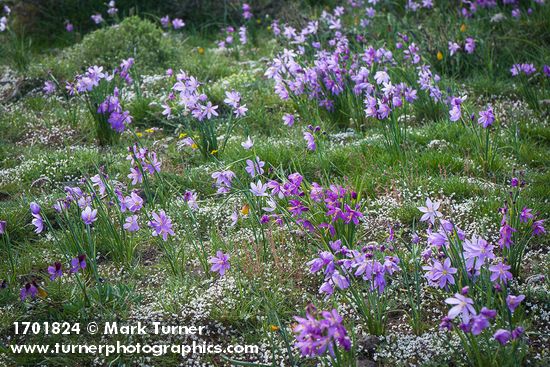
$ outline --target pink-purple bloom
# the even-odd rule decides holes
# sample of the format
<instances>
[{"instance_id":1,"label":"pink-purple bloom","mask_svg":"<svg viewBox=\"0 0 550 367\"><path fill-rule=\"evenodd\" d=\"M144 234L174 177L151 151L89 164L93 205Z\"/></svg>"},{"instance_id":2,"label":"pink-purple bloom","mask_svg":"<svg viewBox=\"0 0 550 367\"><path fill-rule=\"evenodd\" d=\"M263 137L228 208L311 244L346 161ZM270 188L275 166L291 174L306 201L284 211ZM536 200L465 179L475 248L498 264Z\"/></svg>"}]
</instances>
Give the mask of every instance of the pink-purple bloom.
<instances>
[{"instance_id":1,"label":"pink-purple bloom","mask_svg":"<svg viewBox=\"0 0 550 367\"><path fill-rule=\"evenodd\" d=\"M212 264L210 271L214 272L218 272L220 276L224 276L225 272L230 269L230 265L229 261L230 257L228 254L223 253L223 251L219 250L216 252L216 256L214 256L209 259L209 263Z\"/></svg>"},{"instance_id":2,"label":"pink-purple bloom","mask_svg":"<svg viewBox=\"0 0 550 367\"><path fill-rule=\"evenodd\" d=\"M153 211L151 215L153 219L149 222L149 226L153 229L152 236L161 236L165 242L167 240L169 235L175 235L175 234L172 228L172 223L170 218L166 214L164 210L161 210L157 213Z\"/></svg>"},{"instance_id":3,"label":"pink-purple bloom","mask_svg":"<svg viewBox=\"0 0 550 367\"><path fill-rule=\"evenodd\" d=\"M424 207L418 207L417 209L424 213L421 218L420 220L423 221L428 221L433 224L435 223L435 219L443 216L441 212L438 211L438 210L440 206L441 202L432 202L430 198L426 198L426 206Z\"/></svg>"}]
</instances>

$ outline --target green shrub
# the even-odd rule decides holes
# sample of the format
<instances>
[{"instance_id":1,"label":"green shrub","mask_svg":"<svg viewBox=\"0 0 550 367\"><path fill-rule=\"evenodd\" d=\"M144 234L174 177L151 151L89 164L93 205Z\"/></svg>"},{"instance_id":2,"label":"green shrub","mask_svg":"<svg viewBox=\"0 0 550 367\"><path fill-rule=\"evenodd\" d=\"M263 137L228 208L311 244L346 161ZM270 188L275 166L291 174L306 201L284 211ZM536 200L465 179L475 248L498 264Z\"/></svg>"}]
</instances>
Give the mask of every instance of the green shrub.
<instances>
[{"instance_id":1,"label":"green shrub","mask_svg":"<svg viewBox=\"0 0 550 367\"><path fill-rule=\"evenodd\" d=\"M81 43L72 46L64 50L59 54L48 58L35 71L39 76L43 76L44 72L51 72L56 78L65 79L72 79L74 75L81 72L91 65L103 65L109 70L119 64L122 59L134 57L136 62L136 70L141 74L161 71L175 59L176 52L175 41L168 37L163 36L162 30L150 21L134 16L126 19L117 25L100 29L85 36Z\"/></svg>"}]
</instances>

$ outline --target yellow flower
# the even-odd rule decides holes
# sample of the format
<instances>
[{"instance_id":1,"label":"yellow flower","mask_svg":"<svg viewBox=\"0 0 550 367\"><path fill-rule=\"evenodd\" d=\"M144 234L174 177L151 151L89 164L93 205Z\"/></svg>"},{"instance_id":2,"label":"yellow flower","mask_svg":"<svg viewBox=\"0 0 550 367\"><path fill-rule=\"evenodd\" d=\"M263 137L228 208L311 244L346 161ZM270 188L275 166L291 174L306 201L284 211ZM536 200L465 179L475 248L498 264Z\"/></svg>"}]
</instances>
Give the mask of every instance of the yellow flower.
<instances>
[{"instance_id":1,"label":"yellow flower","mask_svg":"<svg viewBox=\"0 0 550 367\"><path fill-rule=\"evenodd\" d=\"M241 214L244 215L248 215L249 213L249 207L246 203L241 209Z\"/></svg>"},{"instance_id":2,"label":"yellow flower","mask_svg":"<svg viewBox=\"0 0 550 367\"><path fill-rule=\"evenodd\" d=\"M199 47L197 50L200 55L203 55L205 53L205 49L203 47Z\"/></svg>"},{"instance_id":3,"label":"yellow flower","mask_svg":"<svg viewBox=\"0 0 550 367\"><path fill-rule=\"evenodd\" d=\"M179 139L182 139L186 137L188 135L185 133L180 133L179 135Z\"/></svg>"},{"instance_id":4,"label":"yellow flower","mask_svg":"<svg viewBox=\"0 0 550 367\"><path fill-rule=\"evenodd\" d=\"M464 24L462 24L460 28L460 30L463 34L466 30L466 25Z\"/></svg>"},{"instance_id":5,"label":"yellow flower","mask_svg":"<svg viewBox=\"0 0 550 367\"><path fill-rule=\"evenodd\" d=\"M270 330L273 332L275 332L279 330L279 327L275 325L270 325Z\"/></svg>"},{"instance_id":6,"label":"yellow flower","mask_svg":"<svg viewBox=\"0 0 550 367\"><path fill-rule=\"evenodd\" d=\"M215 149L211 151L211 155L215 155L218 151L219 150Z\"/></svg>"},{"instance_id":7,"label":"yellow flower","mask_svg":"<svg viewBox=\"0 0 550 367\"><path fill-rule=\"evenodd\" d=\"M197 144L195 143L194 142L191 146L193 150L194 148L194 150L198 148Z\"/></svg>"},{"instance_id":8,"label":"yellow flower","mask_svg":"<svg viewBox=\"0 0 550 367\"><path fill-rule=\"evenodd\" d=\"M259 17L256 21L257 24L261 24L261 20Z\"/></svg>"},{"instance_id":9,"label":"yellow flower","mask_svg":"<svg viewBox=\"0 0 550 367\"><path fill-rule=\"evenodd\" d=\"M145 132L148 133L153 133L154 131L154 129L152 128L148 128L150 129L146 129Z\"/></svg>"},{"instance_id":10,"label":"yellow flower","mask_svg":"<svg viewBox=\"0 0 550 367\"><path fill-rule=\"evenodd\" d=\"M38 295L39 297L44 299L45 298L48 296L48 293L43 289L39 287L37 287Z\"/></svg>"},{"instance_id":11,"label":"yellow flower","mask_svg":"<svg viewBox=\"0 0 550 367\"><path fill-rule=\"evenodd\" d=\"M270 24L267 28L268 31L271 31L272 29L271 25Z\"/></svg>"},{"instance_id":12,"label":"yellow flower","mask_svg":"<svg viewBox=\"0 0 550 367\"><path fill-rule=\"evenodd\" d=\"M136 136L140 138L143 136L143 133L139 132L138 133L137 131Z\"/></svg>"},{"instance_id":13,"label":"yellow flower","mask_svg":"<svg viewBox=\"0 0 550 367\"><path fill-rule=\"evenodd\" d=\"M441 61L442 59L443 61L443 55L441 51L438 51L437 54L437 60Z\"/></svg>"}]
</instances>

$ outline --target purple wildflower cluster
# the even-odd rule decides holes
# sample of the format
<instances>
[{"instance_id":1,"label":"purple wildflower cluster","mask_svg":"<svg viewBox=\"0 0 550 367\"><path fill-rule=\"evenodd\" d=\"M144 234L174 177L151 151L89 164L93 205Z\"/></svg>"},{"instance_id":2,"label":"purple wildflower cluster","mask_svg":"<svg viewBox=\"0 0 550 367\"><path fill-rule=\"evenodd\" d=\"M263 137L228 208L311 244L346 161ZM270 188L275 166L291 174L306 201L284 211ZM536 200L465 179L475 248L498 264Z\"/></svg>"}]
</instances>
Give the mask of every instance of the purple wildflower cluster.
<instances>
[{"instance_id":1,"label":"purple wildflower cluster","mask_svg":"<svg viewBox=\"0 0 550 367\"><path fill-rule=\"evenodd\" d=\"M160 19L161 26L164 28L169 28L171 25L175 31L176 30L183 28L185 26L185 22L181 19L179 18L175 18L171 20L169 15L166 15Z\"/></svg>"},{"instance_id":2,"label":"purple wildflower cluster","mask_svg":"<svg viewBox=\"0 0 550 367\"><path fill-rule=\"evenodd\" d=\"M371 243L363 247L360 251L356 250L351 250L342 244L341 240L329 241L330 251L320 251L319 257L307 263L311 273L316 273L322 270L325 277L324 282L318 291L327 295L327 297L333 294L336 288L343 290L350 286L352 276L362 280L368 282L370 291L376 291L380 294L383 292L387 284L387 276L391 276L395 272L400 270L399 265L399 259L395 256L386 255L388 248L384 245L379 245L375 243Z\"/></svg>"},{"instance_id":3,"label":"purple wildflower cluster","mask_svg":"<svg viewBox=\"0 0 550 367\"><path fill-rule=\"evenodd\" d=\"M347 351L351 350L351 341L347 334L347 331L343 325L343 319L336 310L319 312L311 303L306 309L306 318L295 316L296 323L293 328L296 338L295 346L299 349L302 355L309 357L321 356L328 352L332 357L336 354L335 346L339 347Z\"/></svg>"},{"instance_id":4,"label":"purple wildflower cluster","mask_svg":"<svg viewBox=\"0 0 550 367\"><path fill-rule=\"evenodd\" d=\"M37 284L36 279L32 281L28 282L21 288L20 293L20 297L21 301L25 301L28 298L34 298L41 293L41 287ZM70 260L70 267L67 273L69 275L78 273L80 270L84 270L86 267L86 255L82 254ZM58 278L60 278L64 275L62 263L60 262L55 262L50 266L48 267L47 271L50 276L50 280L53 281Z\"/></svg>"},{"instance_id":5,"label":"purple wildflower cluster","mask_svg":"<svg viewBox=\"0 0 550 367\"><path fill-rule=\"evenodd\" d=\"M128 155L126 159L130 162L131 167L130 172L127 177L131 180L131 184L135 186L135 185L143 183L144 175L149 175L153 176L161 172L161 166L162 162L157 158L157 153L144 147L139 147L136 143L134 145L128 148Z\"/></svg>"},{"instance_id":6,"label":"purple wildflower cluster","mask_svg":"<svg viewBox=\"0 0 550 367\"><path fill-rule=\"evenodd\" d=\"M4 5L2 9L2 11L4 15L1 17L0 18L0 32L4 32L8 27L8 18L6 18L10 15L11 11L10 7L6 5Z\"/></svg>"},{"instance_id":7,"label":"purple wildflower cluster","mask_svg":"<svg viewBox=\"0 0 550 367\"><path fill-rule=\"evenodd\" d=\"M247 29L245 25L243 25L238 28L238 32L233 26L229 26L222 29L224 39L217 42L218 47L223 50L228 49L236 45L235 38L237 32L239 37L239 44L243 45L247 44L248 40L247 33Z\"/></svg>"},{"instance_id":8,"label":"purple wildflower cluster","mask_svg":"<svg viewBox=\"0 0 550 367\"><path fill-rule=\"evenodd\" d=\"M427 265L423 266L425 277L430 285L447 291L454 290L454 295L445 299L445 303L452 306L440 324L441 329L454 330L453 320L460 318L459 331L477 336L490 327L493 320L500 319L496 324L508 323L509 330L500 329L493 333L493 338L503 345L523 334L522 326L515 327L508 313L512 314L524 299L524 295L515 296L509 293L508 284L514 277L510 271L512 267L507 262L507 257L499 258L495 252L497 247L477 234L468 239L466 233L450 221L443 218L443 214L439 212L440 204L427 199L426 206L418 208L424 213L421 220L429 223L426 236L427 246L421 254ZM524 221L532 220L532 216L528 208L522 212ZM513 227L500 231L507 236L511 235ZM504 242L511 244L511 239L507 237ZM519 180L515 179L514 184L518 185ZM418 238L414 241L418 244ZM487 287L488 283L493 287ZM477 311L482 304L481 310Z\"/></svg>"},{"instance_id":9,"label":"purple wildflower cluster","mask_svg":"<svg viewBox=\"0 0 550 367\"><path fill-rule=\"evenodd\" d=\"M164 110L162 114L168 118L174 114L174 110L181 109L184 115L189 114L199 121L209 120L215 117L219 116L218 106L209 101L207 95L202 92L200 87L201 83L194 77L189 75L184 71L180 71L175 78L176 81L172 88L172 91L166 99L163 105ZM226 97L224 101L232 110L235 117L241 117L245 116L247 111L246 105L241 103L241 94L233 90L226 92ZM193 139L189 138L188 146L194 144ZM176 93L179 97L176 101Z\"/></svg>"},{"instance_id":10,"label":"purple wildflower cluster","mask_svg":"<svg viewBox=\"0 0 550 367\"><path fill-rule=\"evenodd\" d=\"M479 10L484 9L496 8L500 10L502 5L511 7L510 14L513 18L519 18L521 14L520 6L521 2L520 0L504 0L498 3L497 0L462 0L461 3L461 8L460 10L463 17L469 18L473 17ZM539 5L544 5L544 0L535 0L534 2ZM534 11L530 6L526 11L526 14L529 15Z\"/></svg>"},{"instance_id":11,"label":"purple wildflower cluster","mask_svg":"<svg viewBox=\"0 0 550 367\"><path fill-rule=\"evenodd\" d=\"M119 133L123 132L133 120L128 110L124 110L121 103L120 88L124 85L130 85L134 82L129 71L134 64L134 59L130 58L122 61L119 68L114 69L113 73L109 74L103 71L103 67L97 66L92 66L83 74L76 77L74 82L67 82L66 88L70 95L82 95L87 99L91 112L99 118L104 119L110 124L111 129ZM102 93L91 93L96 88L101 89ZM101 100L94 100L99 97Z\"/></svg>"}]
</instances>

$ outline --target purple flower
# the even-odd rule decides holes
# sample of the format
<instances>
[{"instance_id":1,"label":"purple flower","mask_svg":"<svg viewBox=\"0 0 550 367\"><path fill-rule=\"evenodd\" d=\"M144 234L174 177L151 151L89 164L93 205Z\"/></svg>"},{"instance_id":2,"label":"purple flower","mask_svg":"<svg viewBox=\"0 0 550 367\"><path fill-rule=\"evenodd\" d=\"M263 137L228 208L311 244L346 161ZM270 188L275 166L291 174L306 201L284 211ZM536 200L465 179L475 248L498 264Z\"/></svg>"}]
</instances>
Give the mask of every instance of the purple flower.
<instances>
[{"instance_id":1,"label":"purple flower","mask_svg":"<svg viewBox=\"0 0 550 367\"><path fill-rule=\"evenodd\" d=\"M220 194L225 194L229 192L231 187L232 187L232 181L235 176L235 173L230 170L223 170L225 171L213 172L211 176L211 177L215 179L216 179L216 181L215 186L218 188L217 193Z\"/></svg>"},{"instance_id":2,"label":"purple flower","mask_svg":"<svg viewBox=\"0 0 550 367\"><path fill-rule=\"evenodd\" d=\"M532 231L533 236L535 236L542 235L546 233L543 223L544 223L544 220L540 219L542 220L535 221L533 222L532 227Z\"/></svg>"},{"instance_id":3,"label":"purple flower","mask_svg":"<svg viewBox=\"0 0 550 367\"><path fill-rule=\"evenodd\" d=\"M124 199L124 208L129 210L134 213L138 211L142 208L143 204L143 200L134 190L131 194Z\"/></svg>"},{"instance_id":4,"label":"purple flower","mask_svg":"<svg viewBox=\"0 0 550 367\"><path fill-rule=\"evenodd\" d=\"M3 220L0 220L0 235L5 233L7 224L7 222Z\"/></svg>"},{"instance_id":5,"label":"purple flower","mask_svg":"<svg viewBox=\"0 0 550 367\"><path fill-rule=\"evenodd\" d=\"M135 185L143 182L143 176L139 168L137 167L133 167L135 168L131 168L130 171L131 173L126 176L132 180L132 185Z\"/></svg>"},{"instance_id":6,"label":"purple flower","mask_svg":"<svg viewBox=\"0 0 550 367\"><path fill-rule=\"evenodd\" d=\"M170 17L167 15L160 19L161 25L163 28L167 28L170 24Z\"/></svg>"},{"instance_id":7,"label":"purple flower","mask_svg":"<svg viewBox=\"0 0 550 367\"><path fill-rule=\"evenodd\" d=\"M434 261L433 272L434 276L432 280L437 281L440 288L444 288L447 284L447 283L451 284L455 284L454 276L452 275L457 273L457 269L452 267L451 268L451 263L450 258L446 258L443 264L438 261Z\"/></svg>"},{"instance_id":8,"label":"purple flower","mask_svg":"<svg viewBox=\"0 0 550 367\"><path fill-rule=\"evenodd\" d=\"M544 65L543 68L543 72L546 77L550 77L550 65Z\"/></svg>"},{"instance_id":9,"label":"purple flower","mask_svg":"<svg viewBox=\"0 0 550 367\"><path fill-rule=\"evenodd\" d=\"M44 84L43 90L45 94L50 95L55 93L56 89L56 85L51 81L46 81Z\"/></svg>"},{"instance_id":10,"label":"purple flower","mask_svg":"<svg viewBox=\"0 0 550 367\"><path fill-rule=\"evenodd\" d=\"M490 281L494 282L498 280L504 283L507 283L507 281L512 279L513 278L512 274L507 270L510 270L512 266L504 264L501 260L501 262L495 265L490 266L489 269L491 272Z\"/></svg>"},{"instance_id":11,"label":"purple flower","mask_svg":"<svg viewBox=\"0 0 550 367\"><path fill-rule=\"evenodd\" d=\"M294 317L297 322L293 329L296 339L295 345L300 351L302 355L308 357L321 356L328 351L330 355L334 356L334 347L338 346L348 351L351 349L351 341L347 335L347 331L342 324L343 320L336 310L328 311L324 311L319 314L313 305L309 305L306 310L306 318L296 316Z\"/></svg>"},{"instance_id":12,"label":"purple flower","mask_svg":"<svg viewBox=\"0 0 550 367\"><path fill-rule=\"evenodd\" d=\"M89 206L88 206L81 212L81 217L83 221L86 225L90 225L97 220L97 209L93 209Z\"/></svg>"},{"instance_id":13,"label":"purple flower","mask_svg":"<svg viewBox=\"0 0 550 367\"><path fill-rule=\"evenodd\" d=\"M246 106L247 105L240 105L233 111L236 117L243 117L245 116L248 109Z\"/></svg>"},{"instance_id":14,"label":"purple flower","mask_svg":"<svg viewBox=\"0 0 550 367\"><path fill-rule=\"evenodd\" d=\"M482 111L479 112L479 116L478 123L482 125L484 129L492 125L495 119L492 108L490 107L489 106L486 110Z\"/></svg>"},{"instance_id":15,"label":"purple flower","mask_svg":"<svg viewBox=\"0 0 550 367\"><path fill-rule=\"evenodd\" d=\"M474 335L479 335L485 329L490 326L489 320L484 316L480 314L473 317L471 323L471 333Z\"/></svg>"},{"instance_id":16,"label":"purple flower","mask_svg":"<svg viewBox=\"0 0 550 367\"><path fill-rule=\"evenodd\" d=\"M138 216L136 215L132 215L128 217L127 217L123 226L123 228L129 232L135 232L139 230L140 228L138 222Z\"/></svg>"},{"instance_id":17,"label":"purple flower","mask_svg":"<svg viewBox=\"0 0 550 367\"><path fill-rule=\"evenodd\" d=\"M494 246L489 244L487 241L480 237L473 236L471 240L464 239L463 244L464 250L464 255L468 269L473 269L475 264L476 269L480 268L486 260L494 259L495 257L493 252Z\"/></svg>"},{"instance_id":18,"label":"purple flower","mask_svg":"<svg viewBox=\"0 0 550 367\"><path fill-rule=\"evenodd\" d=\"M503 219L503 222L501 227L499 231L500 235L498 242L501 248L503 249L504 247L509 248L513 243L512 238L512 234L517 230L509 226L507 222Z\"/></svg>"},{"instance_id":19,"label":"purple flower","mask_svg":"<svg viewBox=\"0 0 550 367\"><path fill-rule=\"evenodd\" d=\"M307 131L303 133L304 139L307 143L307 149L311 151L315 151L316 149L316 145L314 137L310 132Z\"/></svg>"},{"instance_id":20,"label":"purple flower","mask_svg":"<svg viewBox=\"0 0 550 367\"><path fill-rule=\"evenodd\" d=\"M183 20L178 18L174 18L172 22L172 25L175 30L179 29L185 26L185 24Z\"/></svg>"},{"instance_id":21,"label":"purple flower","mask_svg":"<svg viewBox=\"0 0 550 367\"><path fill-rule=\"evenodd\" d=\"M253 16L253 14L251 12L251 8L249 4L245 3L242 6L243 13L242 15L245 20L248 20L252 18Z\"/></svg>"},{"instance_id":22,"label":"purple flower","mask_svg":"<svg viewBox=\"0 0 550 367\"><path fill-rule=\"evenodd\" d=\"M516 339L520 337L524 332L524 328L520 326L518 326L513 330L511 334L512 338L512 339Z\"/></svg>"},{"instance_id":23,"label":"purple flower","mask_svg":"<svg viewBox=\"0 0 550 367\"><path fill-rule=\"evenodd\" d=\"M508 295L506 299L506 302L509 309L513 314L515 310L519 305L525 298L525 295L514 296L512 295Z\"/></svg>"},{"instance_id":24,"label":"purple flower","mask_svg":"<svg viewBox=\"0 0 550 367\"><path fill-rule=\"evenodd\" d=\"M40 233L42 232L44 228L44 224L43 219L40 214L33 214L33 218L32 223L35 227L35 233L39 234Z\"/></svg>"},{"instance_id":25,"label":"purple flower","mask_svg":"<svg viewBox=\"0 0 550 367\"><path fill-rule=\"evenodd\" d=\"M452 56L459 51L461 47L460 46L458 43L454 42L448 42L448 47L450 54L450 56Z\"/></svg>"},{"instance_id":26,"label":"purple flower","mask_svg":"<svg viewBox=\"0 0 550 367\"><path fill-rule=\"evenodd\" d=\"M441 202L437 202L433 203L430 198L426 198L426 206L424 207L418 207L417 209L424 213L420 220L423 221L429 221L433 224L435 223L435 219L443 216L441 212L438 211L438 210L440 206Z\"/></svg>"},{"instance_id":27,"label":"purple flower","mask_svg":"<svg viewBox=\"0 0 550 367\"><path fill-rule=\"evenodd\" d=\"M35 282L30 283L26 283L26 285L21 289L20 293L20 297L21 301L25 301L26 298L31 297L29 298L34 298L36 297L38 293L38 289Z\"/></svg>"},{"instance_id":28,"label":"purple flower","mask_svg":"<svg viewBox=\"0 0 550 367\"><path fill-rule=\"evenodd\" d=\"M214 272L218 272L220 276L224 276L225 272L230 269L230 265L229 261L230 257L228 254L224 254L221 250L216 251L216 256L211 257L208 262L212 264L210 271Z\"/></svg>"},{"instance_id":29,"label":"purple flower","mask_svg":"<svg viewBox=\"0 0 550 367\"><path fill-rule=\"evenodd\" d=\"M463 295L456 293L454 297L446 298L445 303L452 305L455 305L448 311L448 318L453 319L459 315L461 316L463 323L468 324L472 316L476 315L476 312L473 306L474 301L470 298L468 298Z\"/></svg>"},{"instance_id":30,"label":"purple flower","mask_svg":"<svg viewBox=\"0 0 550 367\"><path fill-rule=\"evenodd\" d=\"M153 229L152 236L162 236L163 240L167 241L169 235L176 235L172 229L172 223L170 218L166 214L164 210L160 210L158 214L156 212L152 212L153 221L149 221L149 226Z\"/></svg>"},{"instance_id":31,"label":"purple flower","mask_svg":"<svg viewBox=\"0 0 550 367\"><path fill-rule=\"evenodd\" d=\"M245 169L251 176L253 178L258 175L263 175L264 171L263 167L265 166L265 162L261 161L257 156L255 160L256 161L253 161L249 159L246 160L247 167Z\"/></svg>"},{"instance_id":32,"label":"purple flower","mask_svg":"<svg viewBox=\"0 0 550 367\"><path fill-rule=\"evenodd\" d=\"M55 262L54 264L48 267L48 272L50 275L50 280L52 280L52 281L59 277L62 277L63 274L62 269L62 264L59 262Z\"/></svg>"},{"instance_id":33,"label":"purple flower","mask_svg":"<svg viewBox=\"0 0 550 367\"><path fill-rule=\"evenodd\" d=\"M525 207L524 207L521 212L520 215L520 221L523 223L527 223L529 220L534 218L534 215L531 213L532 209Z\"/></svg>"},{"instance_id":34,"label":"purple flower","mask_svg":"<svg viewBox=\"0 0 550 367\"><path fill-rule=\"evenodd\" d=\"M253 182L250 183L250 192L251 192L256 196L260 196L258 197L264 196L268 196L267 192L266 194L267 187L268 189L267 185L262 184L262 183L259 179L256 184Z\"/></svg>"},{"instance_id":35,"label":"purple flower","mask_svg":"<svg viewBox=\"0 0 550 367\"><path fill-rule=\"evenodd\" d=\"M511 334L510 331L503 329L499 329L494 333L493 338L496 340L502 345L506 345L511 338Z\"/></svg>"},{"instance_id":36,"label":"purple flower","mask_svg":"<svg viewBox=\"0 0 550 367\"><path fill-rule=\"evenodd\" d=\"M240 104L241 96L239 92L233 90L231 91L226 91L225 93L226 97L223 102L233 108L237 108Z\"/></svg>"},{"instance_id":37,"label":"purple flower","mask_svg":"<svg viewBox=\"0 0 550 367\"><path fill-rule=\"evenodd\" d=\"M69 22L68 22L65 27L66 31L69 32L73 32L74 28L73 24Z\"/></svg>"},{"instance_id":38,"label":"purple flower","mask_svg":"<svg viewBox=\"0 0 550 367\"><path fill-rule=\"evenodd\" d=\"M282 119L284 124L285 125L291 127L292 127L295 121L295 119L294 115L290 114L284 114Z\"/></svg>"},{"instance_id":39,"label":"purple flower","mask_svg":"<svg viewBox=\"0 0 550 367\"><path fill-rule=\"evenodd\" d=\"M101 24L104 20L101 14L98 13L93 15L92 14L91 18L96 25Z\"/></svg>"},{"instance_id":40,"label":"purple flower","mask_svg":"<svg viewBox=\"0 0 550 367\"><path fill-rule=\"evenodd\" d=\"M70 273L76 273L80 270L84 270L86 267L86 254L82 254L77 257L72 259L71 262L71 266Z\"/></svg>"},{"instance_id":41,"label":"purple flower","mask_svg":"<svg viewBox=\"0 0 550 367\"><path fill-rule=\"evenodd\" d=\"M207 105L202 107L203 109L203 114L209 119L211 119L212 116L218 116L217 110L218 106L213 106L211 102L210 101L206 104Z\"/></svg>"},{"instance_id":42,"label":"purple flower","mask_svg":"<svg viewBox=\"0 0 550 367\"><path fill-rule=\"evenodd\" d=\"M108 121L110 125L113 130L120 133L124 131L127 125L132 123L133 119L129 112L130 111L118 112L116 111L111 113L108 119Z\"/></svg>"},{"instance_id":43,"label":"purple flower","mask_svg":"<svg viewBox=\"0 0 550 367\"><path fill-rule=\"evenodd\" d=\"M467 39L466 37L464 48L468 54L472 54L475 50L475 49L476 46L475 41L472 37L468 37Z\"/></svg>"},{"instance_id":44,"label":"purple flower","mask_svg":"<svg viewBox=\"0 0 550 367\"><path fill-rule=\"evenodd\" d=\"M249 135L245 141L241 143L241 146L246 150L248 150L252 148L254 144Z\"/></svg>"},{"instance_id":45,"label":"purple flower","mask_svg":"<svg viewBox=\"0 0 550 367\"><path fill-rule=\"evenodd\" d=\"M40 214L41 209L39 205L35 202L31 202L30 205L30 210L32 215L36 215Z\"/></svg>"}]
</instances>

